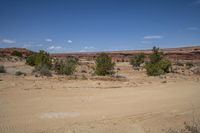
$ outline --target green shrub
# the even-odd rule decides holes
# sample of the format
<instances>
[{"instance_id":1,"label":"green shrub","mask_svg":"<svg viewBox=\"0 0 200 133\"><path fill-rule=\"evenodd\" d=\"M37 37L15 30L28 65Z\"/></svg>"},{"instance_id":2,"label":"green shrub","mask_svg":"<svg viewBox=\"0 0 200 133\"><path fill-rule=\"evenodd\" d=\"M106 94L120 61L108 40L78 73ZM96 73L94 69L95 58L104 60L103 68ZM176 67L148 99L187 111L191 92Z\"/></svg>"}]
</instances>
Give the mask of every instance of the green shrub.
<instances>
[{"instance_id":1,"label":"green shrub","mask_svg":"<svg viewBox=\"0 0 200 133\"><path fill-rule=\"evenodd\" d=\"M145 62L144 61L145 55L142 53L139 54L130 59L130 64L134 67L140 67L141 64Z\"/></svg>"},{"instance_id":2,"label":"green shrub","mask_svg":"<svg viewBox=\"0 0 200 133\"><path fill-rule=\"evenodd\" d=\"M4 66L2 65L0 65L0 73L5 73L6 71Z\"/></svg>"},{"instance_id":3,"label":"green shrub","mask_svg":"<svg viewBox=\"0 0 200 133\"><path fill-rule=\"evenodd\" d=\"M157 63L161 60L163 59L163 53L161 52L159 52L159 48L158 48L154 46L152 50L153 51L153 55L152 53L149 58L150 58L150 62L153 63Z\"/></svg>"},{"instance_id":4,"label":"green shrub","mask_svg":"<svg viewBox=\"0 0 200 133\"><path fill-rule=\"evenodd\" d=\"M26 59L26 63L31 66L34 66L35 65L36 55L37 54L31 54L33 55L29 55Z\"/></svg>"},{"instance_id":5,"label":"green shrub","mask_svg":"<svg viewBox=\"0 0 200 133\"><path fill-rule=\"evenodd\" d=\"M12 56L23 57L23 54L21 52L14 50L11 54Z\"/></svg>"},{"instance_id":6,"label":"green shrub","mask_svg":"<svg viewBox=\"0 0 200 133\"><path fill-rule=\"evenodd\" d=\"M163 57L162 53L159 52L159 48L153 47L153 53L154 54L150 55L150 61L146 63L145 67L147 74L147 75L152 76L157 76L163 74L168 73L171 66L171 62L169 60L165 59L163 59Z\"/></svg>"},{"instance_id":7,"label":"green shrub","mask_svg":"<svg viewBox=\"0 0 200 133\"><path fill-rule=\"evenodd\" d=\"M171 62L169 60L163 59L159 61L159 64L160 68L165 72L163 73L168 73L171 66Z\"/></svg>"},{"instance_id":8,"label":"green shrub","mask_svg":"<svg viewBox=\"0 0 200 133\"><path fill-rule=\"evenodd\" d=\"M159 63L146 63L145 67L147 72L147 75L153 76L157 76L165 73L164 72L161 68L160 69Z\"/></svg>"},{"instance_id":9,"label":"green shrub","mask_svg":"<svg viewBox=\"0 0 200 133\"><path fill-rule=\"evenodd\" d=\"M51 68L51 62L52 64L51 59L48 53L42 50L40 50L40 52L36 54L35 63L36 66L41 65L45 65L45 67Z\"/></svg>"},{"instance_id":10,"label":"green shrub","mask_svg":"<svg viewBox=\"0 0 200 133\"><path fill-rule=\"evenodd\" d=\"M102 53L97 57L96 62L96 68L95 72L96 74L101 76L110 75L114 74L114 68L115 64L116 63L112 62L112 58L107 54L106 53Z\"/></svg>"},{"instance_id":11,"label":"green shrub","mask_svg":"<svg viewBox=\"0 0 200 133\"><path fill-rule=\"evenodd\" d=\"M40 50L40 52L35 54L29 55L26 59L26 63L32 66L36 66L37 67L39 65L44 65L50 69L52 64L51 59L48 53L42 50Z\"/></svg>"},{"instance_id":12,"label":"green shrub","mask_svg":"<svg viewBox=\"0 0 200 133\"><path fill-rule=\"evenodd\" d=\"M59 61L59 60L55 62L54 69L57 74L59 74L72 75L75 71L77 63L78 63L77 60L74 59L74 58L70 58L65 61L65 62L62 60Z\"/></svg>"}]
</instances>

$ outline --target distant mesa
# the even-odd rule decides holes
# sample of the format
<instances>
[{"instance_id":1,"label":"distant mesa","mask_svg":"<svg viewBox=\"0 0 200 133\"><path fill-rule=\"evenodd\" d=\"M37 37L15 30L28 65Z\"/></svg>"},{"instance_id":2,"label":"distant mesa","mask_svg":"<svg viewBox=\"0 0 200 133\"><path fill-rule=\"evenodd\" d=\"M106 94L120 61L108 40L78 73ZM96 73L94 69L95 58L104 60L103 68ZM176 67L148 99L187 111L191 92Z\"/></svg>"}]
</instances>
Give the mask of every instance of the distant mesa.
<instances>
[{"instance_id":1,"label":"distant mesa","mask_svg":"<svg viewBox=\"0 0 200 133\"><path fill-rule=\"evenodd\" d=\"M27 56L33 53L36 53L32 51L25 48L19 48L13 47L11 48L0 48L0 53L6 54L10 54L14 51L16 51L20 52L24 55Z\"/></svg>"},{"instance_id":2,"label":"distant mesa","mask_svg":"<svg viewBox=\"0 0 200 133\"><path fill-rule=\"evenodd\" d=\"M169 48L166 48L160 49L165 55L168 58L174 61L181 60L185 60L200 61L200 46L192 46L190 47ZM129 61L130 57L131 57L134 55L141 53L143 53L148 56L149 55L152 53L151 49L146 49L148 50L133 50L115 51L110 51L105 53L111 54L110 55L114 61L119 62L117 61L122 62ZM100 52L75 52L73 53L55 53L51 54L51 57L60 58L64 58L73 56L80 59L87 60L94 60Z\"/></svg>"},{"instance_id":3,"label":"distant mesa","mask_svg":"<svg viewBox=\"0 0 200 133\"><path fill-rule=\"evenodd\" d=\"M181 60L200 61L200 46L190 46L192 47L188 47L170 48L166 48L160 49L164 54L166 57L174 61ZM149 55L152 53L151 49L148 49L144 50L133 50L115 51L109 51L105 53L107 53L111 56L114 61L119 62L124 62L129 61L130 57L140 53L143 53L148 56ZM54 53L50 54L51 57L56 58L61 58L72 57L72 56L80 59L90 61L95 60L95 59L100 52L72 52L70 53ZM36 52L34 52L25 48L0 48L0 52L6 54L10 54L14 51L18 51L22 53L24 56L29 55Z\"/></svg>"}]
</instances>

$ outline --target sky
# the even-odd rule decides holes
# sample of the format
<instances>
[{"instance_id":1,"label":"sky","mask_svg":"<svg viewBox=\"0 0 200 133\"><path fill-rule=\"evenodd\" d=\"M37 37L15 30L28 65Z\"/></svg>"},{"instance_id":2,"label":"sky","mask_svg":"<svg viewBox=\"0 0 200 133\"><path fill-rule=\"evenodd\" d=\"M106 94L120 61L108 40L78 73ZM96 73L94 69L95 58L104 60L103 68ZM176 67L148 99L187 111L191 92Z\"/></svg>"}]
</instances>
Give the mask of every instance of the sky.
<instances>
[{"instance_id":1,"label":"sky","mask_svg":"<svg viewBox=\"0 0 200 133\"><path fill-rule=\"evenodd\" d=\"M200 0L0 0L0 47L21 47L36 51L42 49L51 53L68 52L106 51L121 50L148 49L156 46L161 48L170 47L178 47L200 45Z\"/></svg>"}]
</instances>

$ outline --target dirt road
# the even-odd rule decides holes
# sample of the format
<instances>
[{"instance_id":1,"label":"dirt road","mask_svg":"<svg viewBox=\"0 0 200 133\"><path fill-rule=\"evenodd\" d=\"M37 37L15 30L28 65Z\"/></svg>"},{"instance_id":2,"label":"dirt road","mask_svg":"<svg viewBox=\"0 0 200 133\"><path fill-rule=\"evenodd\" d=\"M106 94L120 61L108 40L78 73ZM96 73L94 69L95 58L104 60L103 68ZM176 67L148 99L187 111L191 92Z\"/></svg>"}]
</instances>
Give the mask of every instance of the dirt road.
<instances>
[{"instance_id":1,"label":"dirt road","mask_svg":"<svg viewBox=\"0 0 200 133\"><path fill-rule=\"evenodd\" d=\"M50 78L44 78L31 76L19 77L11 75L0 75L0 103L0 133L54 133L112 133L142 133L149 132L158 133L165 129L182 126L183 122L186 120L190 120L193 113L198 114L200 105L200 83L198 79L189 79L185 78L175 79L169 79L167 83L164 82L160 79L154 78L148 81L141 81L134 79L138 82L128 81L109 81L87 80L66 80L63 76L63 78L54 77ZM134 77L138 78L141 74L139 74Z\"/></svg>"}]
</instances>

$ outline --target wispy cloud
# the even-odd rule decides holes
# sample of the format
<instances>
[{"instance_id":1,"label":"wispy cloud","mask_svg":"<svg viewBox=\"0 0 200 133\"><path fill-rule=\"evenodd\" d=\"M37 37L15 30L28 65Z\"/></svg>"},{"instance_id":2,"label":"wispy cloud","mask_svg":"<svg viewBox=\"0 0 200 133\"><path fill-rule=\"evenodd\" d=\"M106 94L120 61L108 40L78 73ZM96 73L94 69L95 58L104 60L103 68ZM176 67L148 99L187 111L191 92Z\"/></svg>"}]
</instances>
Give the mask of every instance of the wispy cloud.
<instances>
[{"instance_id":1,"label":"wispy cloud","mask_svg":"<svg viewBox=\"0 0 200 133\"><path fill-rule=\"evenodd\" d=\"M7 44L11 44L16 43L15 41L8 39L3 39L2 42Z\"/></svg>"},{"instance_id":2,"label":"wispy cloud","mask_svg":"<svg viewBox=\"0 0 200 133\"><path fill-rule=\"evenodd\" d=\"M59 46L53 46L53 45L47 48L50 50L59 50L63 48Z\"/></svg>"},{"instance_id":3,"label":"wispy cloud","mask_svg":"<svg viewBox=\"0 0 200 133\"><path fill-rule=\"evenodd\" d=\"M192 30L195 31L200 29L197 27L188 27L187 30Z\"/></svg>"},{"instance_id":4,"label":"wispy cloud","mask_svg":"<svg viewBox=\"0 0 200 133\"><path fill-rule=\"evenodd\" d=\"M162 36L158 35L147 35L149 36L145 36L142 38L146 40L151 39L159 39L164 38Z\"/></svg>"},{"instance_id":5,"label":"wispy cloud","mask_svg":"<svg viewBox=\"0 0 200 133\"><path fill-rule=\"evenodd\" d=\"M92 46L85 46L84 49L89 50L90 49L94 49L94 47Z\"/></svg>"},{"instance_id":6,"label":"wispy cloud","mask_svg":"<svg viewBox=\"0 0 200 133\"><path fill-rule=\"evenodd\" d=\"M45 39L46 42L52 42L53 40L49 38Z\"/></svg>"},{"instance_id":7,"label":"wispy cloud","mask_svg":"<svg viewBox=\"0 0 200 133\"><path fill-rule=\"evenodd\" d=\"M68 40L68 43L72 43L72 40Z\"/></svg>"}]
</instances>

